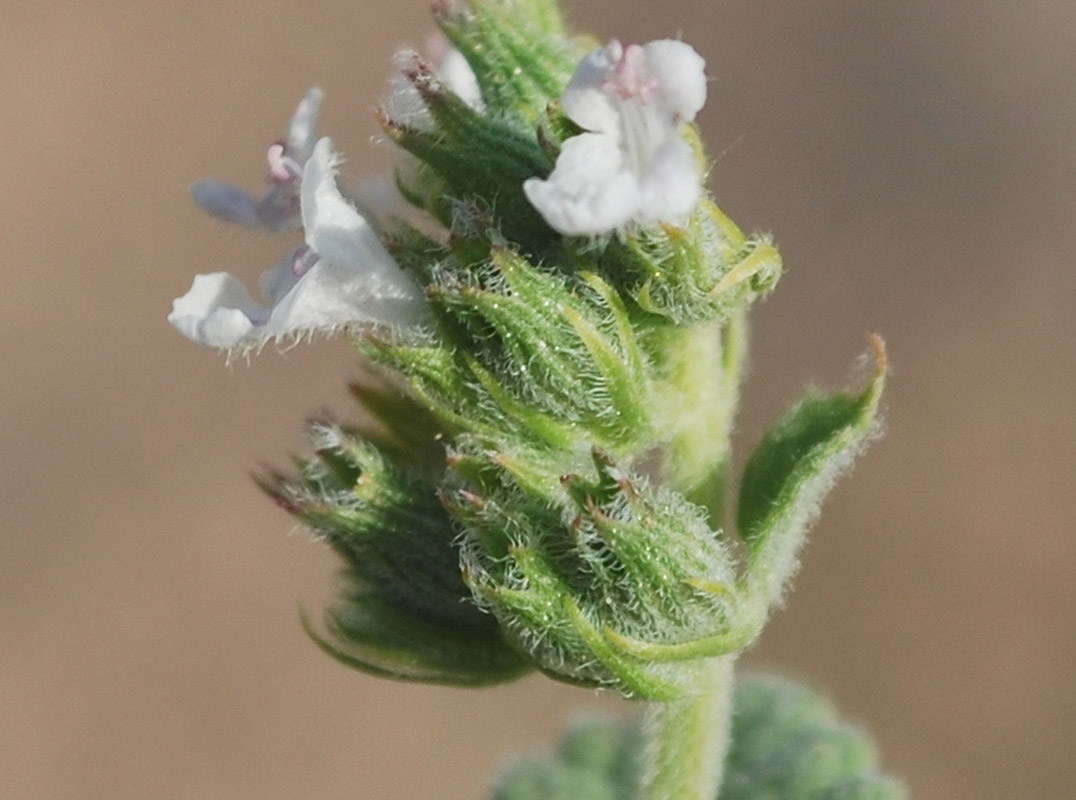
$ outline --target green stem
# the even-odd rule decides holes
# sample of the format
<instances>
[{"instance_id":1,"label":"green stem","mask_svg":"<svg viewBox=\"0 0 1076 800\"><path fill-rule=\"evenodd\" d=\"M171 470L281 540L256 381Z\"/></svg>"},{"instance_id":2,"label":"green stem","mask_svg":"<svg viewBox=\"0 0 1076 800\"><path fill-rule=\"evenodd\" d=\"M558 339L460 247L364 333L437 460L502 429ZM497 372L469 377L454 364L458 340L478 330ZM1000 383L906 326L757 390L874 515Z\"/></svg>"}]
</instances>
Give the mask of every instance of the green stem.
<instances>
[{"instance_id":1,"label":"green stem","mask_svg":"<svg viewBox=\"0 0 1076 800\"><path fill-rule=\"evenodd\" d=\"M644 724L645 745L643 778L638 800L716 800L720 788L729 738L731 718L734 654L708 660L701 665L696 692L670 703L651 703L646 710Z\"/></svg>"},{"instance_id":2,"label":"green stem","mask_svg":"<svg viewBox=\"0 0 1076 800\"><path fill-rule=\"evenodd\" d=\"M724 528L727 465L730 457L730 436L738 401L746 348L747 331L746 310L740 309L723 325L717 322L703 323L678 332L662 344L659 357L665 368L665 405L671 412L666 481L689 499L709 509L711 526L717 531Z\"/></svg>"}]
</instances>

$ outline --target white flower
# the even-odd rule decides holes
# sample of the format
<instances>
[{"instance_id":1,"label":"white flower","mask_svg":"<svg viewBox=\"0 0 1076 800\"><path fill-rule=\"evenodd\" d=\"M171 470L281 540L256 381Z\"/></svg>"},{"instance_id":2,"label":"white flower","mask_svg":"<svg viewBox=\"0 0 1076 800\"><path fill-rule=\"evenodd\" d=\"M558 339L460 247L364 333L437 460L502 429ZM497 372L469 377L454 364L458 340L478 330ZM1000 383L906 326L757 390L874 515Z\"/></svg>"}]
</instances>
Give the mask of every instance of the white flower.
<instances>
[{"instance_id":1,"label":"white flower","mask_svg":"<svg viewBox=\"0 0 1076 800\"><path fill-rule=\"evenodd\" d=\"M615 40L583 59L559 100L564 113L587 132L566 140L552 172L546 179L532 178L523 183L526 196L552 228L566 235L599 235L632 223L678 222L690 214L701 196L700 178L692 148L681 136L681 125L694 119L706 100L705 62L694 49L680 41L664 40L625 47Z\"/></svg>"},{"instance_id":2,"label":"white flower","mask_svg":"<svg viewBox=\"0 0 1076 800\"><path fill-rule=\"evenodd\" d=\"M203 180L194 184L190 191L195 202L209 213L224 220L254 228L265 228L274 231L296 228L300 223L299 183L305 164L310 157L317 139L316 123L324 93L319 87L313 87L305 94L298 105L289 125L286 140L272 143L267 151L269 190L260 198L241 188L228 183L214 180Z\"/></svg>"},{"instance_id":3,"label":"white flower","mask_svg":"<svg viewBox=\"0 0 1076 800\"><path fill-rule=\"evenodd\" d=\"M384 248L373 229L340 192L336 182L336 159L331 140L325 137L316 143L298 181L299 202L306 243L281 263L262 274L259 284L268 304L255 303L245 286L231 274L221 272L196 276L189 292L174 301L168 321L189 339L213 347L244 351L259 348L269 341L306 336L354 326L378 325L396 329L421 325L428 310L421 289L401 269Z\"/></svg>"}]
</instances>

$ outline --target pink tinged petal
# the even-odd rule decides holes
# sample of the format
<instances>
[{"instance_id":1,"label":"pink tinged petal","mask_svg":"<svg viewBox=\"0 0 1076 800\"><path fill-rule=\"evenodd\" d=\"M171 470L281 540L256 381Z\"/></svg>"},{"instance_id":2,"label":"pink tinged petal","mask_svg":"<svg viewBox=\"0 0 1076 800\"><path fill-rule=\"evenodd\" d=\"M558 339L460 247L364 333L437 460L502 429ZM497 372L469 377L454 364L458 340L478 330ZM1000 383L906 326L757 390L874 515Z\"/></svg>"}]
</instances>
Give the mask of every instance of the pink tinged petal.
<instances>
[{"instance_id":1,"label":"pink tinged petal","mask_svg":"<svg viewBox=\"0 0 1076 800\"><path fill-rule=\"evenodd\" d=\"M678 40L657 40L642 46L645 56L645 71L658 86L654 96L678 122L691 122L706 102L707 86L705 72L705 59L690 46Z\"/></svg>"},{"instance_id":2,"label":"pink tinged petal","mask_svg":"<svg viewBox=\"0 0 1076 800\"><path fill-rule=\"evenodd\" d=\"M286 147L288 155L301 165L309 158L317 139L316 127L317 121L324 95L324 91L319 87L311 87L301 100L289 124Z\"/></svg>"},{"instance_id":3,"label":"pink tinged petal","mask_svg":"<svg viewBox=\"0 0 1076 800\"><path fill-rule=\"evenodd\" d=\"M692 213L702 194L702 189L693 151L690 145L682 139L670 139L655 152L646 172L641 178L640 193L642 201L635 221L645 224L650 224L660 221L674 223L680 223Z\"/></svg>"},{"instance_id":4,"label":"pink tinged petal","mask_svg":"<svg viewBox=\"0 0 1076 800\"><path fill-rule=\"evenodd\" d=\"M634 100L644 105L649 104L655 91L659 88L660 84L656 77L649 73L645 52L641 46L633 44L624 49L602 87L605 92L614 96L623 101Z\"/></svg>"},{"instance_id":5,"label":"pink tinged petal","mask_svg":"<svg viewBox=\"0 0 1076 800\"><path fill-rule=\"evenodd\" d=\"M604 134L588 133L568 139L564 144L553 171L546 180L534 178L525 181L523 189L528 199L552 228L565 235L597 235L621 227L635 217L642 202L641 191L637 177L624 167L622 155L615 138Z\"/></svg>"},{"instance_id":6,"label":"pink tinged petal","mask_svg":"<svg viewBox=\"0 0 1076 800\"><path fill-rule=\"evenodd\" d=\"M706 100L705 62L697 52L680 41L666 40L625 47L615 40L584 58L561 97L561 105L568 117L591 132L567 139L553 171L546 180L530 179L524 183L525 195L553 228L568 235L593 235L607 232L631 223L680 222L692 212L701 195L700 179L692 150L681 138L681 124L693 119Z\"/></svg>"},{"instance_id":7,"label":"pink tinged petal","mask_svg":"<svg viewBox=\"0 0 1076 800\"><path fill-rule=\"evenodd\" d=\"M191 197L203 210L220 219L254 228L260 227L264 222L259 210L260 200L249 192L229 183L209 179L196 182L190 188Z\"/></svg>"},{"instance_id":8,"label":"pink tinged petal","mask_svg":"<svg viewBox=\"0 0 1076 800\"><path fill-rule=\"evenodd\" d=\"M195 342L214 347L230 349L247 339L259 323L269 318L269 310L255 303L244 285L233 276L223 271L211 274L196 275L191 288L185 295L175 300L168 321L184 335Z\"/></svg>"}]
</instances>

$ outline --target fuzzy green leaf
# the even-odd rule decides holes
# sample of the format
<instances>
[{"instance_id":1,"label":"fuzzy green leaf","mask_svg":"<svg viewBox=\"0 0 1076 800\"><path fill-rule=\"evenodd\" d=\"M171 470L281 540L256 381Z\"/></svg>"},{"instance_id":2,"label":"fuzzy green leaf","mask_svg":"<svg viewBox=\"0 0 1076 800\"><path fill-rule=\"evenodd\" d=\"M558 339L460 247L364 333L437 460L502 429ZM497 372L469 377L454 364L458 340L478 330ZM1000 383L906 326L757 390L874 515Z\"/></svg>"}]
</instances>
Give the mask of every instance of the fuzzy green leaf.
<instances>
[{"instance_id":1,"label":"fuzzy green leaf","mask_svg":"<svg viewBox=\"0 0 1076 800\"><path fill-rule=\"evenodd\" d=\"M831 705L813 692L785 681L755 677L740 682L735 691L730 748L727 757L724 782L717 800L901 800L906 794L897 782L879 772L875 751L866 733L837 719ZM641 739L638 729L621 723L592 721L575 727L565 738L555 758L525 762L512 769L498 784L492 800L619 800L634 796Z\"/></svg>"},{"instance_id":2,"label":"fuzzy green leaf","mask_svg":"<svg viewBox=\"0 0 1076 800\"><path fill-rule=\"evenodd\" d=\"M794 569L807 530L817 515L821 502L841 473L848 468L874 429L886 368L884 345L879 337L873 337L877 367L876 374L865 390L857 394L809 395L768 431L747 463L741 485L738 512L738 528L748 550L749 584L763 596L775 601Z\"/></svg>"},{"instance_id":3,"label":"fuzzy green leaf","mask_svg":"<svg viewBox=\"0 0 1076 800\"><path fill-rule=\"evenodd\" d=\"M477 111L450 92L427 70L418 70L410 76L436 123L434 130L420 130L391 119L382 111L380 119L383 128L392 141L412 154L439 178L438 187L450 196L474 207L462 220L455 219L455 213L440 220L454 227L464 225L466 218L480 213L493 215L491 219L505 236L514 241L535 244L548 238L549 230L524 195L522 185L527 178L548 172L551 167L534 134ZM433 198L419 186L404 189L411 199L438 216L439 200ZM465 206L456 203L457 211Z\"/></svg>"}]
</instances>

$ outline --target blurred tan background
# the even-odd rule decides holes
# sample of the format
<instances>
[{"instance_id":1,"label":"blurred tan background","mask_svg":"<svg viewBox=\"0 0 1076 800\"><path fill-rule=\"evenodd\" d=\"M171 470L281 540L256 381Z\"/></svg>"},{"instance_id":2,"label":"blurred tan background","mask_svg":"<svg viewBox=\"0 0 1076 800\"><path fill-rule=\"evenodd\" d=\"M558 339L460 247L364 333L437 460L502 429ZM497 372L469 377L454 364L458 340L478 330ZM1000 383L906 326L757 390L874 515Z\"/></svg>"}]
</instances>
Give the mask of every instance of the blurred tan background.
<instances>
[{"instance_id":1,"label":"blurred tan background","mask_svg":"<svg viewBox=\"0 0 1076 800\"><path fill-rule=\"evenodd\" d=\"M427 35L425 1L139 2L5 1L0 26L0 120L4 289L0 295L0 790L2 798L478 798L508 756L542 749L578 708L624 713L623 703L535 678L484 693L398 685L353 673L320 654L297 625L298 601L317 603L330 586L336 563L255 490L246 471L301 448L304 416L326 406L348 413L343 387L358 366L342 341L263 355L234 369L169 329L164 315L195 272L227 267L252 280L281 245L225 229L198 214L185 188L202 175L258 186L264 151L309 83L328 89L323 126L350 156L349 174L375 177L389 163L368 110L385 85L392 51ZM871 329L886 335L893 363L887 433L828 503L789 604L748 659L826 686L845 713L875 731L888 768L906 778L916 798L1071 797L1076 776L1074 529L1076 298L1076 5L1069 0L935 2L595 0L570 6L577 27L635 42L681 33L705 55L714 83L701 123L717 161L713 180L719 201L743 226L774 231L789 269L775 296L758 309L741 440L747 444L810 383L843 384Z\"/></svg>"}]
</instances>

